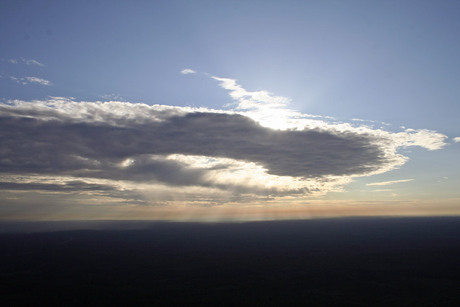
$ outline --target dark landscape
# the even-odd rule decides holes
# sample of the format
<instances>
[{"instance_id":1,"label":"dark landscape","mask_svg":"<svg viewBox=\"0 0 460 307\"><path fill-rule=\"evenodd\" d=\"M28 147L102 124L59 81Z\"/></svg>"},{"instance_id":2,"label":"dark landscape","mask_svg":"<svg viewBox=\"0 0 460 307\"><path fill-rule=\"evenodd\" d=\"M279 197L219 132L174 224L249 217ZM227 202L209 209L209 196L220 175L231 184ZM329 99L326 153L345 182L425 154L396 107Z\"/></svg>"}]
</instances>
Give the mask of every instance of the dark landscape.
<instances>
[{"instance_id":1,"label":"dark landscape","mask_svg":"<svg viewBox=\"0 0 460 307\"><path fill-rule=\"evenodd\" d=\"M191 305L210 306L295 306L308 305L331 306L337 305L358 306L460 306L460 217L434 217L430 218L352 218L230 223L127 222L0 222L0 306L105 306L114 305L187 306Z\"/></svg>"}]
</instances>

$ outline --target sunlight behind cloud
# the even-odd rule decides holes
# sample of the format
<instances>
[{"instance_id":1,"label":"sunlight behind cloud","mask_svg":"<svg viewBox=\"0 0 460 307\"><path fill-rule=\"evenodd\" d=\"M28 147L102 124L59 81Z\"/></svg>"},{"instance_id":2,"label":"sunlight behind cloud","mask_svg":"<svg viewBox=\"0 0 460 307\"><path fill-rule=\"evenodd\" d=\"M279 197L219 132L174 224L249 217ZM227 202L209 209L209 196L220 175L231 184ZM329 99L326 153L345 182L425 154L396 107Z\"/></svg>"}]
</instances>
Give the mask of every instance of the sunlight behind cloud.
<instances>
[{"instance_id":1,"label":"sunlight behind cloud","mask_svg":"<svg viewBox=\"0 0 460 307\"><path fill-rule=\"evenodd\" d=\"M446 136L435 131L407 129L399 132L391 132L366 126L334 121L331 119L298 112L289 108L289 99L262 90L253 92L246 90L233 79L214 77L221 87L228 91L235 104L230 110L156 105L115 101L76 101L72 98L60 97L31 101L11 100L0 103L0 115L3 119L0 154L0 184L7 202L24 205L38 195L41 203L61 201L109 206L130 206L142 211L141 207L164 208L165 216L177 216L176 208L183 208L187 213L180 218L189 219L200 212L192 208L211 207L233 208L238 207L262 208L297 205L333 192L341 192L355 178L384 173L404 165L409 158L398 152L400 148L414 145L434 151L445 146ZM367 184L371 186L388 185L412 180L406 179ZM56 206L43 206L52 212ZM225 211L214 211L218 215ZM18 198L19 190L23 198Z\"/></svg>"}]
</instances>

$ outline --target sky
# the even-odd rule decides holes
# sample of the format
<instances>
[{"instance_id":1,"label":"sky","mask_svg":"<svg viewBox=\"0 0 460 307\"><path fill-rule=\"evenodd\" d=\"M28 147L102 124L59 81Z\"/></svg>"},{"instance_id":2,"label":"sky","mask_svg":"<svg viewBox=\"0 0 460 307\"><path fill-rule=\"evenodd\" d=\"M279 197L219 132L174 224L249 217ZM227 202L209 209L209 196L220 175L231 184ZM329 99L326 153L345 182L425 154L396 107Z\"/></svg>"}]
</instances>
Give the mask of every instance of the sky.
<instances>
[{"instance_id":1,"label":"sky","mask_svg":"<svg viewBox=\"0 0 460 307\"><path fill-rule=\"evenodd\" d=\"M459 1L80 1L5 1L0 3L0 175L0 220L46 220L135 219L189 221L234 221L351 216L401 216L460 215L460 85Z\"/></svg>"}]
</instances>

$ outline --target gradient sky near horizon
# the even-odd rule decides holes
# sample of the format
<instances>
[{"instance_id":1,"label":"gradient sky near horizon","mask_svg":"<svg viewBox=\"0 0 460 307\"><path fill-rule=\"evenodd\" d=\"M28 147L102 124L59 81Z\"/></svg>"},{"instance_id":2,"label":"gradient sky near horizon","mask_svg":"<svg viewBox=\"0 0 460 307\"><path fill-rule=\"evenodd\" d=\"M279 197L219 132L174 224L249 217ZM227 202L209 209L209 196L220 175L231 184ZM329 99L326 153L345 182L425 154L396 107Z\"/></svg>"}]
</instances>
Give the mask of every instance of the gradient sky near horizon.
<instances>
[{"instance_id":1,"label":"gradient sky near horizon","mask_svg":"<svg viewBox=\"0 0 460 307\"><path fill-rule=\"evenodd\" d=\"M460 215L460 40L460 3L456 1L92 1L6 1L0 2L0 193L0 219L54 220L59 219L121 219L234 220L370 215Z\"/></svg>"}]
</instances>

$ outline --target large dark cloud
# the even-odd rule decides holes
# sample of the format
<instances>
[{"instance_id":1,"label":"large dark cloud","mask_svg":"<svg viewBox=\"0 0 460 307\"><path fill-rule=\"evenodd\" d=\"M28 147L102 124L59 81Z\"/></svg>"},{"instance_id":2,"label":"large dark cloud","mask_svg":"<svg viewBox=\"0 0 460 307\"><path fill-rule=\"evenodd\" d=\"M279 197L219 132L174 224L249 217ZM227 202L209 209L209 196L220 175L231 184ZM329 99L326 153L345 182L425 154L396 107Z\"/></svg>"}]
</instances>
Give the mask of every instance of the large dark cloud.
<instances>
[{"instance_id":1,"label":"large dark cloud","mask_svg":"<svg viewBox=\"0 0 460 307\"><path fill-rule=\"evenodd\" d=\"M245 116L234 114L200 113L190 113L183 116L173 116L164 120L139 123L132 121L121 127L101 122L70 122L64 119L42 120L36 112L31 117L19 116L4 116L0 118L0 171L7 173L67 174L76 176L99 177L139 181L156 180L178 185L192 185L200 182L205 170L192 168L172 160L156 161L148 158L148 155L164 155L173 154L198 155L228 158L257 163L265 167L270 174L282 176L292 176L310 178L333 175L337 176L363 174L378 170L389 162L384 150L379 144L375 136L363 134L322 130L282 131L265 128ZM127 158L134 158L136 162L121 169L118 165Z\"/></svg>"}]
</instances>

